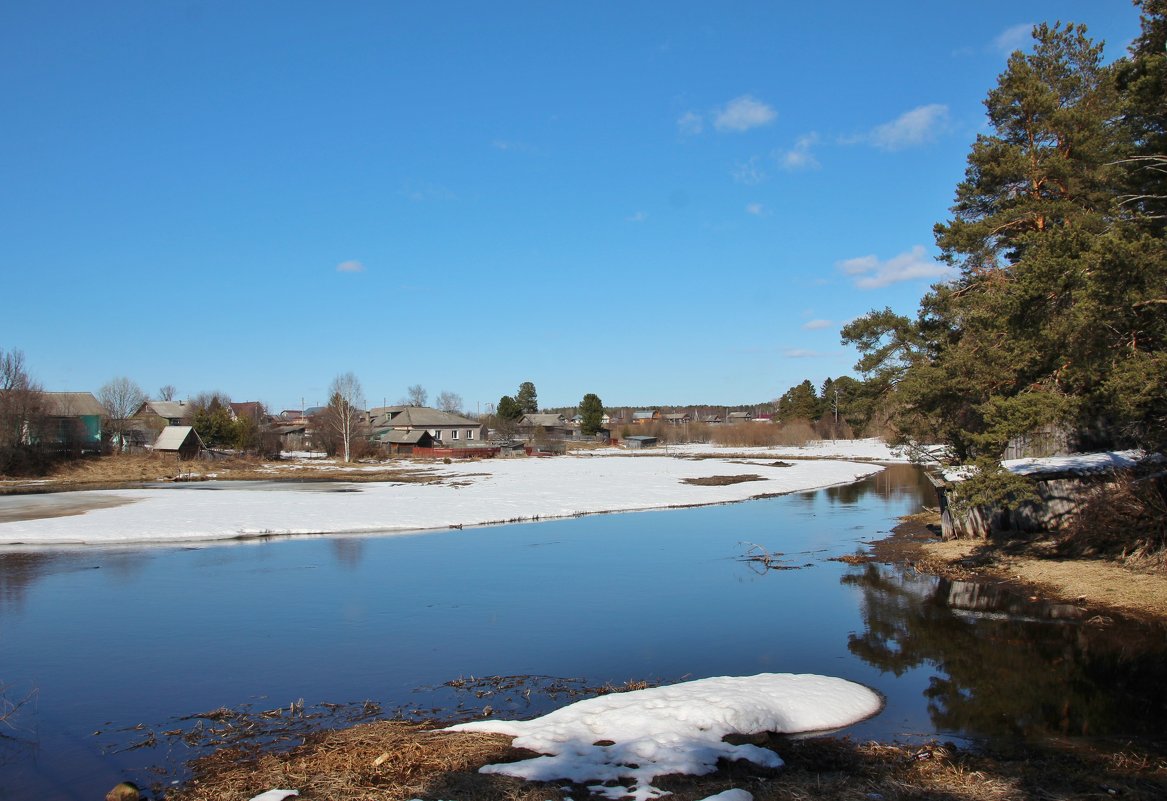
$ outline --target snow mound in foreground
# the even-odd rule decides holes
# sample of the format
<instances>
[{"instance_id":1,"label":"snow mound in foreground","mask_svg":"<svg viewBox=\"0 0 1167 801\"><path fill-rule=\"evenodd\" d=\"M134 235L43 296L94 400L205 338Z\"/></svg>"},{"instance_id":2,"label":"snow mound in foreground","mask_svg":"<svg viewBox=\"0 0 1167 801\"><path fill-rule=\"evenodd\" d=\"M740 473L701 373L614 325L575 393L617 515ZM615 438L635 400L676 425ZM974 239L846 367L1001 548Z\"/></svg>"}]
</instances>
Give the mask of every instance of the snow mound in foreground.
<instances>
[{"instance_id":1,"label":"snow mound in foreground","mask_svg":"<svg viewBox=\"0 0 1167 801\"><path fill-rule=\"evenodd\" d=\"M515 737L514 744L546 755L515 763L487 765L480 771L539 781L567 780L587 784L592 792L614 799L628 796L643 801L667 794L650 784L656 777L671 774L705 775L714 771L719 758L747 760L766 767L782 767L783 761L772 751L752 745L733 745L722 741L727 734L789 733L835 729L864 719L880 711L882 699L872 690L844 679L807 674L762 674L746 677L718 677L583 700L531 721L477 721L449 727L449 731L500 733Z\"/></svg>"}]
</instances>

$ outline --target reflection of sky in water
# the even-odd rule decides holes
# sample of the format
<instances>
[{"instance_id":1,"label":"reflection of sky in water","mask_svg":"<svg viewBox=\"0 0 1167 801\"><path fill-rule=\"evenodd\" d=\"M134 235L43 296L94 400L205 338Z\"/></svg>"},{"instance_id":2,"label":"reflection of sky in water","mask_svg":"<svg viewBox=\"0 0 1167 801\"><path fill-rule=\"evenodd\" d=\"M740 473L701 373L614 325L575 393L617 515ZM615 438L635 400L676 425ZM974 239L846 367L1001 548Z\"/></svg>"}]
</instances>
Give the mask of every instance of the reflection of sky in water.
<instances>
[{"instance_id":1,"label":"reflection of sky in water","mask_svg":"<svg viewBox=\"0 0 1167 801\"><path fill-rule=\"evenodd\" d=\"M841 579L857 570L826 558L846 554L889 531L897 516L917 509L925 485L915 468L901 466L856 485L735 505L615 515L404 536L312 539L175 549L0 554L0 659L7 681L37 686L41 776L54 771L71 785L92 781L94 792L113 785L112 768L166 758L146 750L86 761L95 748L92 731L144 723L163 726L177 716L245 703L268 709L303 698L307 704L375 700L388 707L430 703L418 690L464 676L532 674L586 679L591 685L769 671L824 673L863 682L886 694L888 710L851 731L861 738L925 735L933 731L925 694L936 671L927 657L895 674L853 654L848 643L866 630L873 590ZM738 558L753 544L802 569L759 572ZM432 704L450 703L446 694L436 693Z\"/></svg>"}]
</instances>

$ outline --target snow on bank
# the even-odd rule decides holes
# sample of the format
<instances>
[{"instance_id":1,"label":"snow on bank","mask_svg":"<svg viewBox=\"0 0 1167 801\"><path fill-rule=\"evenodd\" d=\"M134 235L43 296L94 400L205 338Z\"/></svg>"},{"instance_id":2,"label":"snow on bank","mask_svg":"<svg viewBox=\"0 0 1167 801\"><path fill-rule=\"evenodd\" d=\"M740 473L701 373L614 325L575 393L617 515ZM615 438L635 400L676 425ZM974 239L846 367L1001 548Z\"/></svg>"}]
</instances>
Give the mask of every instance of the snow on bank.
<instances>
[{"instance_id":1,"label":"snow on bank","mask_svg":"<svg viewBox=\"0 0 1167 801\"><path fill-rule=\"evenodd\" d=\"M890 463L907 463L913 461L912 455L905 450L890 446L877 437L853 440L827 440L813 441L801 446L730 446L708 443L689 443L674 445L662 445L644 450L628 450L624 448L612 447L593 450L589 452L598 455L612 455L616 454L641 456L658 455L701 456L716 456L729 454L757 458L849 459Z\"/></svg>"},{"instance_id":2,"label":"snow on bank","mask_svg":"<svg viewBox=\"0 0 1167 801\"><path fill-rule=\"evenodd\" d=\"M615 800L627 796L643 801L665 794L651 783L656 777L671 774L705 775L714 771L718 759L744 759L766 767L779 767L784 763L775 752L751 744L735 745L722 741L726 734L789 733L834 729L860 721L878 712L883 700L869 688L838 678L804 674L762 674L748 677L718 677L583 700L531 721L481 720L449 727L449 731L502 733L516 738L512 745L545 755L519 762L484 766L480 772L507 775L534 781L568 780L589 785L590 791ZM609 786L624 779L628 785Z\"/></svg>"},{"instance_id":3,"label":"snow on bank","mask_svg":"<svg viewBox=\"0 0 1167 801\"><path fill-rule=\"evenodd\" d=\"M127 501L126 505L90 510L81 515L0 522L0 545L77 545L216 540L269 535L387 533L561 517L602 512L644 510L739 501L767 494L779 494L853 482L882 469L878 465L828 460L795 462L789 467L715 459L698 460L665 458L589 458L568 456L544 459L501 459L434 465L432 483L362 483L346 485L346 492L322 491L321 485L276 485L266 482L262 490L222 483L210 490L196 483L158 488L86 493L97 499ZM714 486L688 485L686 479L754 475L761 479ZM0 496L0 512L21 502L20 496Z\"/></svg>"},{"instance_id":4,"label":"snow on bank","mask_svg":"<svg viewBox=\"0 0 1167 801\"><path fill-rule=\"evenodd\" d=\"M1037 478L1065 473L1075 473L1080 475L1102 473L1133 468L1148 457L1142 450L1127 450L1106 452L1080 453L1063 456L1006 460L1001 462L1002 467L1015 474ZM960 465L944 470L943 477L949 481L962 481L974 474L975 467L971 465Z\"/></svg>"}]
</instances>

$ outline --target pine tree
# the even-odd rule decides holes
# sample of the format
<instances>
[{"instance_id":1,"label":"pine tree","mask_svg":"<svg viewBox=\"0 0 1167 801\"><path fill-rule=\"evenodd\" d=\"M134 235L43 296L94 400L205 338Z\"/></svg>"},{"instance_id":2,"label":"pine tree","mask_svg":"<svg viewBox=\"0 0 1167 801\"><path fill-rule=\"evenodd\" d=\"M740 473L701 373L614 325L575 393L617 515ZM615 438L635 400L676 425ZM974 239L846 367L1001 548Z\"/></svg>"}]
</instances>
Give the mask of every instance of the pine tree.
<instances>
[{"instance_id":1,"label":"pine tree","mask_svg":"<svg viewBox=\"0 0 1167 801\"><path fill-rule=\"evenodd\" d=\"M579 406L579 412L582 418L581 425L581 434L592 436L601 430L604 408L601 399L593 393L588 393L583 397Z\"/></svg>"},{"instance_id":2,"label":"pine tree","mask_svg":"<svg viewBox=\"0 0 1167 801\"><path fill-rule=\"evenodd\" d=\"M514 399L518 403L522 413L536 413L539 411L535 386L532 382L528 381L522 383Z\"/></svg>"}]
</instances>

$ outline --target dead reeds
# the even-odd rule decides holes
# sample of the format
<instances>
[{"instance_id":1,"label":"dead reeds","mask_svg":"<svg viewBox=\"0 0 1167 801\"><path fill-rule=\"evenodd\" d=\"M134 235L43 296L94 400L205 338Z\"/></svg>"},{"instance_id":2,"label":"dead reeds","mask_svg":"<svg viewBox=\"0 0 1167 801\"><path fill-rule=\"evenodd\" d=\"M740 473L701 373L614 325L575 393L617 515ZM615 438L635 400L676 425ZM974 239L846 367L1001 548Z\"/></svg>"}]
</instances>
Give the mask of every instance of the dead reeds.
<instances>
[{"instance_id":1,"label":"dead reeds","mask_svg":"<svg viewBox=\"0 0 1167 801\"><path fill-rule=\"evenodd\" d=\"M663 777L658 783L677 801L695 801L735 787L749 791L756 801L806 801L813 799L904 801L935 798L968 801L1122 798L1137 801L1162 798L1167 790L1167 766L1162 757L1127 747L1115 752L1091 746L1027 748L1012 754L991 754L933 742L913 745L861 742L835 737L800 739L761 734L742 739L781 754L787 765L775 771L744 762L722 762L714 775ZM541 801L588 797L588 789L563 782L537 783L476 772L482 765L528 758L531 753L511 747L508 736L435 731L432 724L380 721L320 734L299 747L280 753L254 753L229 748L194 762L194 779L164 794L167 801L244 801L269 788L298 789L301 799L404 801L413 798L471 801Z\"/></svg>"},{"instance_id":2,"label":"dead reeds","mask_svg":"<svg viewBox=\"0 0 1167 801\"><path fill-rule=\"evenodd\" d=\"M1065 555L1110 558L1135 568L1161 568L1167 565L1167 477L1162 473L1147 477L1121 476L1092 492L1066 527L1059 540L1058 552Z\"/></svg>"}]
</instances>

